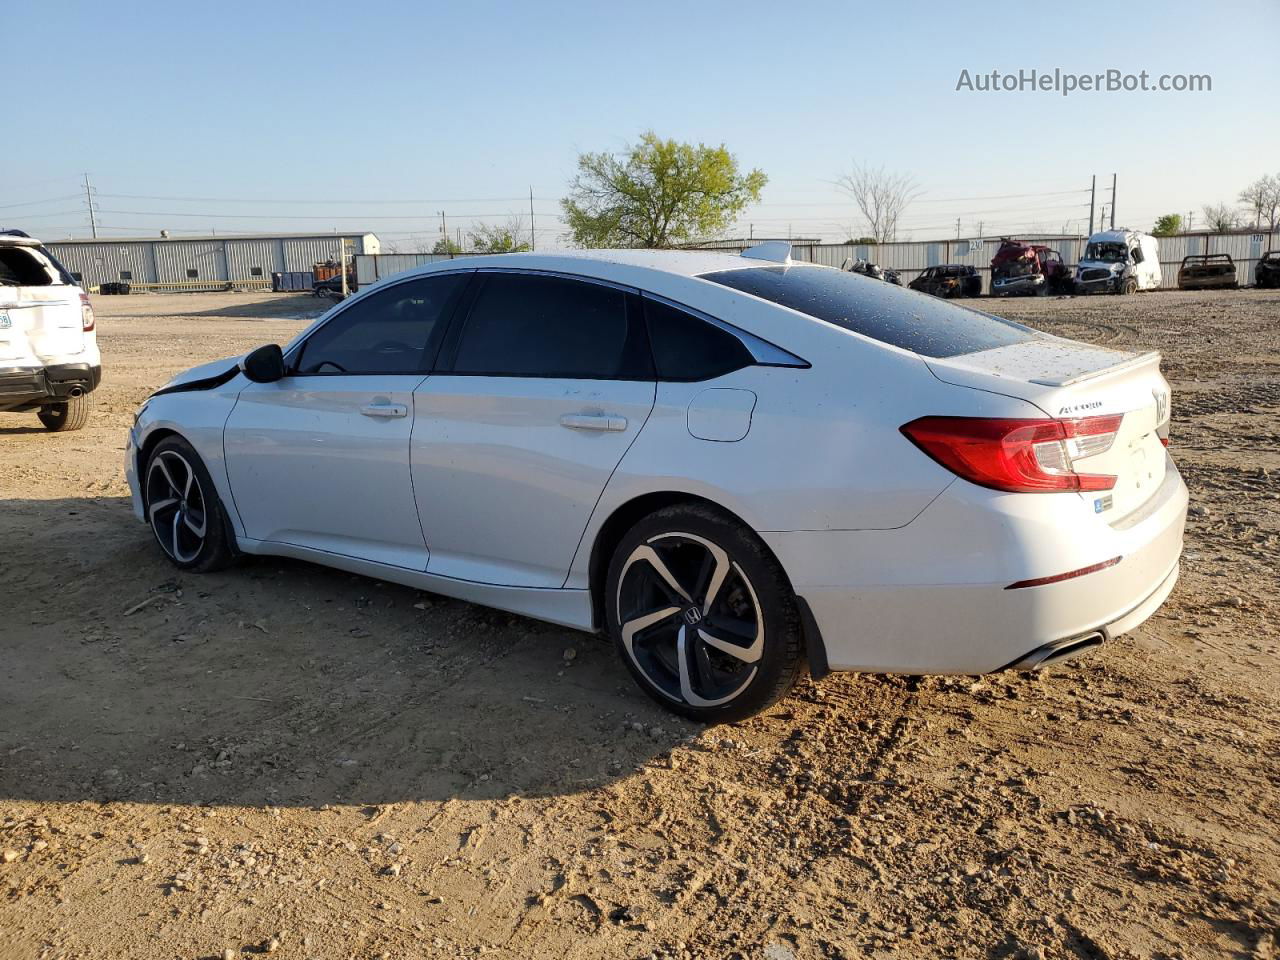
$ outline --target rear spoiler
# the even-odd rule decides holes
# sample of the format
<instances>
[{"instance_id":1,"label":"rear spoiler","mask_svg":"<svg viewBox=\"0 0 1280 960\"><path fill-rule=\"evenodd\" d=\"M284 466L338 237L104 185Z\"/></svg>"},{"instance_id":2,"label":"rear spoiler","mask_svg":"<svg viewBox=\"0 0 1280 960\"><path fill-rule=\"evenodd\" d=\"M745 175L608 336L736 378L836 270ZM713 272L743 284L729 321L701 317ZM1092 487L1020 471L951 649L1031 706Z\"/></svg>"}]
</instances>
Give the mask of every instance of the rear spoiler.
<instances>
[{"instance_id":1,"label":"rear spoiler","mask_svg":"<svg viewBox=\"0 0 1280 960\"><path fill-rule=\"evenodd\" d=\"M1039 385L1051 387L1066 387L1077 383L1113 375L1151 363L1153 359L1158 365L1162 355L1157 351L1150 351L1118 362L1112 365L1094 370L1071 377L1059 379L1032 379L1027 381Z\"/></svg>"}]
</instances>

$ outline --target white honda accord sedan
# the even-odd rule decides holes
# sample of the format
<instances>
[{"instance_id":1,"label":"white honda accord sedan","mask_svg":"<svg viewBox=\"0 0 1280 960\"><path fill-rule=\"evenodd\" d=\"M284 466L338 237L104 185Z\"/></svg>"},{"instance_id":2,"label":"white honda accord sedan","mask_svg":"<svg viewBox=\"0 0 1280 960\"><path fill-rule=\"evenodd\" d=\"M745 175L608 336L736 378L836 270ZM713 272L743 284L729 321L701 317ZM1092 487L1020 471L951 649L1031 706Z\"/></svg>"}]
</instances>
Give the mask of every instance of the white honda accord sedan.
<instances>
[{"instance_id":1,"label":"white honda accord sedan","mask_svg":"<svg viewBox=\"0 0 1280 960\"><path fill-rule=\"evenodd\" d=\"M178 568L208 572L249 553L302 559L610 636L640 687L670 709L707 722L742 718L777 701L804 669L971 674L1049 664L1111 640L1148 619L1171 591L1178 575L1187 491L1167 452L1170 394L1156 354L1133 354L1077 343L856 274L791 261L784 243L755 248L740 256L693 252L610 251L488 256L439 262L390 278L333 308L290 343L187 371L146 401L130 434L126 461L134 509Z\"/></svg>"}]
</instances>

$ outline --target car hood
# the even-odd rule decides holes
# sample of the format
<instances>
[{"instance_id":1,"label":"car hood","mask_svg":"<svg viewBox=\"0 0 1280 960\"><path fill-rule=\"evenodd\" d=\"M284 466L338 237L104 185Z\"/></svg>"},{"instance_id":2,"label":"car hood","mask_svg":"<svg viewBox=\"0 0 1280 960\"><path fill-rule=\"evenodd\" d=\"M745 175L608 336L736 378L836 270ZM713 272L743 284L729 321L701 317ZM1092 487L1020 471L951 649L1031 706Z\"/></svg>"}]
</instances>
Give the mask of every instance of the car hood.
<instances>
[{"instance_id":1,"label":"car hood","mask_svg":"<svg viewBox=\"0 0 1280 960\"><path fill-rule=\"evenodd\" d=\"M232 357L213 361L190 368L175 375L162 389L189 383L218 376L232 368L238 366L244 355L240 355Z\"/></svg>"}]
</instances>

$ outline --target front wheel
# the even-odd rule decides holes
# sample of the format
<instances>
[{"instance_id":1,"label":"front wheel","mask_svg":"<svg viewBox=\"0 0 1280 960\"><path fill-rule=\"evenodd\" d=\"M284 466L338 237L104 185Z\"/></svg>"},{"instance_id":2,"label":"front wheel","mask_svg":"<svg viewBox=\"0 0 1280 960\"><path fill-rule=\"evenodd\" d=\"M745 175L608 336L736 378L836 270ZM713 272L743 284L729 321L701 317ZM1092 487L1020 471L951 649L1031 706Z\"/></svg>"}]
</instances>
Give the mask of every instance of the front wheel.
<instances>
[{"instance_id":1,"label":"front wheel","mask_svg":"<svg viewBox=\"0 0 1280 960\"><path fill-rule=\"evenodd\" d=\"M770 707L790 689L803 669L802 634L796 600L778 562L754 534L715 508L690 504L663 508L636 524L617 547L608 570L606 604L608 628L629 671L648 695L675 713L707 723L732 722Z\"/></svg>"},{"instance_id":2,"label":"front wheel","mask_svg":"<svg viewBox=\"0 0 1280 960\"><path fill-rule=\"evenodd\" d=\"M148 460L145 474L144 499L147 520L160 547L175 566L196 572L209 572L228 566L235 558L226 516L209 473L192 446L180 437L172 436L161 441L152 452Z\"/></svg>"},{"instance_id":3,"label":"front wheel","mask_svg":"<svg viewBox=\"0 0 1280 960\"><path fill-rule=\"evenodd\" d=\"M1137 283L1135 279L1129 278L1124 281L1121 288L1121 294L1126 296L1136 294L1137 290Z\"/></svg>"}]
</instances>

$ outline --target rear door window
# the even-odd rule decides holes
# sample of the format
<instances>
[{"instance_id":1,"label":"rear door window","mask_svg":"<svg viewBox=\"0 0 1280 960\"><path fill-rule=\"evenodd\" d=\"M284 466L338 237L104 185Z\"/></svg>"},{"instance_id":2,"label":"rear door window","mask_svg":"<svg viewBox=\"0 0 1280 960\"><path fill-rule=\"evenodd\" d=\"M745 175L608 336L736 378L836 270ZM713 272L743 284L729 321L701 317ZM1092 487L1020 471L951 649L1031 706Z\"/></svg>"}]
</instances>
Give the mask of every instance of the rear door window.
<instances>
[{"instance_id":1,"label":"rear door window","mask_svg":"<svg viewBox=\"0 0 1280 960\"><path fill-rule=\"evenodd\" d=\"M943 358L981 351L1033 339L1038 335L1029 328L991 315L848 272L813 266L741 268L702 275L703 279L779 304L876 340L928 357Z\"/></svg>"},{"instance_id":2,"label":"rear door window","mask_svg":"<svg viewBox=\"0 0 1280 960\"><path fill-rule=\"evenodd\" d=\"M627 295L617 288L561 277L524 274L482 274L482 284L459 337L451 370L454 374L579 379L653 379L652 366L645 341L643 320L634 309L628 310Z\"/></svg>"}]
</instances>

